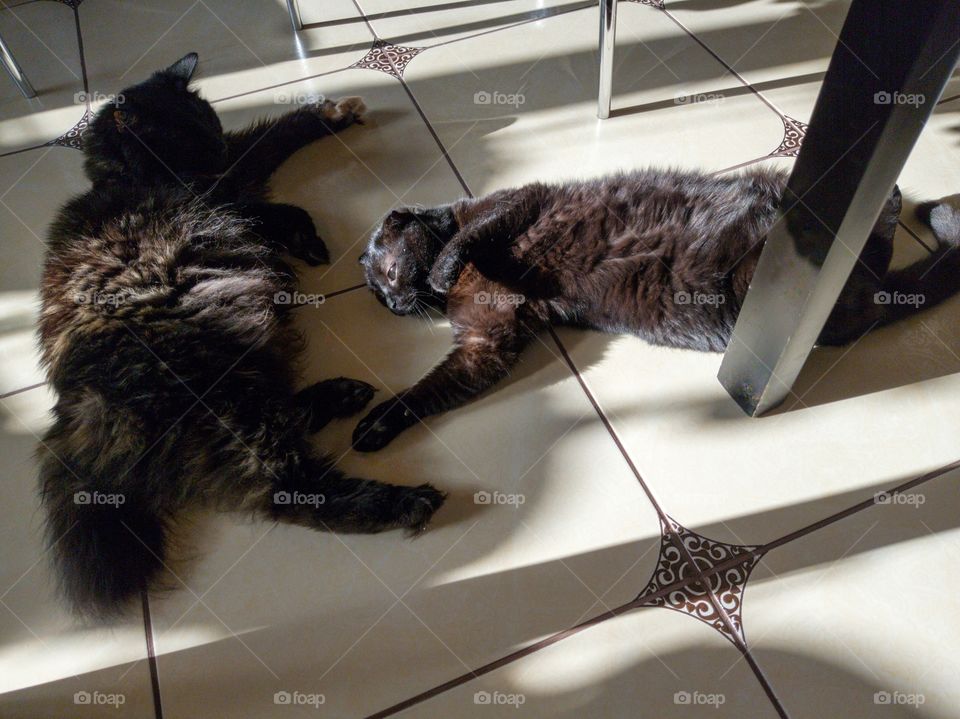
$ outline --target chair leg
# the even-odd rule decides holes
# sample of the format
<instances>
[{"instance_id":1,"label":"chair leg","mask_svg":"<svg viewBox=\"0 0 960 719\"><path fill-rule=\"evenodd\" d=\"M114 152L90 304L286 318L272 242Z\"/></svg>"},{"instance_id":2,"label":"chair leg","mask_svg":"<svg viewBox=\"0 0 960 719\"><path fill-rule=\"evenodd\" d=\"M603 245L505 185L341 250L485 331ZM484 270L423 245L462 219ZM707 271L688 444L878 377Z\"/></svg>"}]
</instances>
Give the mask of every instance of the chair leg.
<instances>
[{"instance_id":1,"label":"chair leg","mask_svg":"<svg viewBox=\"0 0 960 719\"><path fill-rule=\"evenodd\" d=\"M32 86L7 45L0 35L0 61L26 99L36 97L36 92Z\"/></svg>"},{"instance_id":2,"label":"chair leg","mask_svg":"<svg viewBox=\"0 0 960 719\"><path fill-rule=\"evenodd\" d=\"M287 7L291 22L294 32L302 30L303 26L298 3L298 0L286 0Z\"/></svg>"},{"instance_id":3,"label":"chair leg","mask_svg":"<svg viewBox=\"0 0 960 719\"><path fill-rule=\"evenodd\" d=\"M617 4L617 0L599 0L600 12L600 37L599 41L600 55L600 65L598 103L598 118L607 119L610 113L612 96L613 66L615 45Z\"/></svg>"},{"instance_id":4,"label":"chair leg","mask_svg":"<svg viewBox=\"0 0 960 719\"><path fill-rule=\"evenodd\" d=\"M722 385L748 414L756 416L784 401L817 339L912 148L960 58L956 35L960 22L960 4L953 0L853 0L821 88L803 145L781 201L780 218L769 233L718 375Z\"/></svg>"}]
</instances>

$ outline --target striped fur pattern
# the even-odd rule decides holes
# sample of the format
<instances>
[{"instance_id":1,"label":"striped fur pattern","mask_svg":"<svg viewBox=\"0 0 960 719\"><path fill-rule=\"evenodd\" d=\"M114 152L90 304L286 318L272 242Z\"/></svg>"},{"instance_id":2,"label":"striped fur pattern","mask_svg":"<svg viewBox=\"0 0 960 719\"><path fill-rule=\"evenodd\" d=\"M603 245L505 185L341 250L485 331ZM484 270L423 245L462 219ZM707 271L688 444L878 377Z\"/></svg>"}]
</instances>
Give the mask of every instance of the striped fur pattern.
<instances>
[{"instance_id":1,"label":"striped fur pattern","mask_svg":"<svg viewBox=\"0 0 960 719\"><path fill-rule=\"evenodd\" d=\"M266 201L271 172L300 147L361 120L365 108L359 97L318 103L236 132L224 132L213 108L188 87L198 60L193 53L123 93L123 103L105 106L90 125L85 167L93 188L64 205L52 226L42 280L39 340L49 383L57 392L54 421L39 447L40 485L52 555L68 602L81 614L104 618L122 612L139 594L163 584L172 524L181 513L198 506L241 511L321 530L370 533L394 528L421 531L444 498L431 486L405 487L345 476L311 446L308 435L334 418L359 412L373 396L372 386L346 378L321 381L296 393L293 362L303 341L290 326L291 306L276 299L296 289L296 277L283 255L293 255L313 265L327 260L327 251L303 209Z\"/></svg>"}]
</instances>

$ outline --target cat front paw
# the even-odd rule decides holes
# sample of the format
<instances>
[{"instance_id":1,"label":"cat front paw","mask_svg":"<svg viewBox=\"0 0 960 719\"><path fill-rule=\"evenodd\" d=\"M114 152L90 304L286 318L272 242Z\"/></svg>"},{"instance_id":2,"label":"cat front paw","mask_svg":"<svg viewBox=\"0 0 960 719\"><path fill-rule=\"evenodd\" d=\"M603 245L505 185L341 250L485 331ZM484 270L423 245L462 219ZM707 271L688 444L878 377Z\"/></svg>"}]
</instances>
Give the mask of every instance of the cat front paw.
<instances>
[{"instance_id":1,"label":"cat front paw","mask_svg":"<svg viewBox=\"0 0 960 719\"><path fill-rule=\"evenodd\" d=\"M428 276L428 284L434 291L445 296L456 282L462 270L462 265L459 260L455 255L445 254L441 254L433 266Z\"/></svg>"},{"instance_id":2,"label":"cat front paw","mask_svg":"<svg viewBox=\"0 0 960 719\"><path fill-rule=\"evenodd\" d=\"M313 229L311 224L310 230L295 231L290 239L288 248L290 255L299 259L311 266L316 266L330 263L330 255L325 243Z\"/></svg>"},{"instance_id":3,"label":"cat front paw","mask_svg":"<svg viewBox=\"0 0 960 719\"><path fill-rule=\"evenodd\" d=\"M406 489L403 493L398 506L399 514L399 524L406 529L410 536L420 535L426 528L433 515L442 505L446 498L446 494L436 489L431 484L423 484L417 487Z\"/></svg>"},{"instance_id":4,"label":"cat front paw","mask_svg":"<svg viewBox=\"0 0 960 719\"><path fill-rule=\"evenodd\" d=\"M383 448L398 435L407 428L417 423L419 419L404 403L400 398L393 398L382 403L373 408L358 424L354 431L352 439L354 448L363 452L375 451Z\"/></svg>"},{"instance_id":5,"label":"cat front paw","mask_svg":"<svg viewBox=\"0 0 960 719\"><path fill-rule=\"evenodd\" d=\"M362 124L367 108L362 98L358 96L347 96L336 101L335 106L336 119L342 120L349 117L354 122Z\"/></svg>"},{"instance_id":6,"label":"cat front paw","mask_svg":"<svg viewBox=\"0 0 960 719\"><path fill-rule=\"evenodd\" d=\"M348 417L362 410L374 397L376 390L373 386L365 382L349 378L342 377L327 381L333 388L334 393L332 401L334 415L338 417Z\"/></svg>"},{"instance_id":7,"label":"cat front paw","mask_svg":"<svg viewBox=\"0 0 960 719\"><path fill-rule=\"evenodd\" d=\"M337 132L353 124L363 124L367 107L361 97L351 96L334 101L324 100L308 107L308 110L314 112L323 122L328 131Z\"/></svg>"}]
</instances>

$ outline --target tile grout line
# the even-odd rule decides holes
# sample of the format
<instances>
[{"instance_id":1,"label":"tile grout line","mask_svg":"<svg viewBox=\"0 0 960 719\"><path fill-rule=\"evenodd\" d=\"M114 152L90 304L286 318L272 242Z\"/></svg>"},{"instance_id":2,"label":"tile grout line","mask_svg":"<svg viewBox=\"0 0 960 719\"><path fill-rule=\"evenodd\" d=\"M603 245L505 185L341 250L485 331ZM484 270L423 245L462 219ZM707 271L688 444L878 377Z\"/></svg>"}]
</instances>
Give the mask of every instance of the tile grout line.
<instances>
[{"instance_id":1,"label":"tile grout line","mask_svg":"<svg viewBox=\"0 0 960 719\"><path fill-rule=\"evenodd\" d=\"M47 383L44 381L28 386L10 391L0 394L0 401L26 392L35 389L45 386Z\"/></svg>"},{"instance_id":2,"label":"tile grout line","mask_svg":"<svg viewBox=\"0 0 960 719\"><path fill-rule=\"evenodd\" d=\"M239 98L277 88L295 84L346 71L352 69L350 66L339 68L290 80L256 88L232 95L225 96L220 98L209 100L211 105Z\"/></svg>"},{"instance_id":3,"label":"tile grout line","mask_svg":"<svg viewBox=\"0 0 960 719\"><path fill-rule=\"evenodd\" d=\"M929 253L933 254L934 250L927 246L927 244L907 225L900 219L898 218L897 224L901 227L920 245Z\"/></svg>"},{"instance_id":4,"label":"tile grout line","mask_svg":"<svg viewBox=\"0 0 960 719\"><path fill-rule=\"evenodd\" d=\"M744 648L741 650L745 659L750 666L754 674L757 678L767 696L770 700L781 719L790 719L786 711L761 668L749 649L744 642Z\"/></svg>"},{"instance_id":5,"label":"tile grout line","mask_svg":"<svg viewBox=\"0 0 960 719\"><path fill-rule=\"evenodd\" d=\"M597 616L560 631L492 661L470 672L462 674L450 680L366 717L366 719L383 719L466 683L474 679L514 662L604 621L614 618L635 608L644 608L636 606L636 599L627 603L605 611Z\"/></svg>"},{"instance_id":6,"label":"tile grout line","mask_svg":"<svg viewBox=\"0 0 960 719\"><path fill-rule=\"evenodd\" d=\"M143 622L146 644L148 665L150 677L153 701L155 712L155 719L163 719L162 699L161 695L158 668L154 640L152 622L147 591L141 592Z\"/></svg>"},{"instance_id":7,"label":"tile grout line","mask_svg":"<svg viewBox=\"0 0 960 719\"><path fill-rule=\"evenodd\" d=\"M669 517L663 510L637 468L617 433L583 378L559 337L551 326L549 333L606 429L660 517L661 523L661 541L668 539L683 556L696 573L695 577L682 583L682 587L694 587L699 583L705 591L713 608L734 639L733 643L745 657L759 683L781 719L790 719L778 697L747 646L745 639L741 639L728 613L707 581L706 576L692 556L679 535L673 528ZM656 595L643 596L644 602L649 602Z\"/></svg>"},{"instance_id":8,"label":"tile grout line","mask_svg":"<svg viewBox=\"0 0 960 719\"><path fill-rule=\"evenodd\" d=\"M366 287L366 283L361 283L359 284L353 285L346 288L327 293L321 293L325 300L362 289Z\"/></svg>"},{"instance_id":9,"label":"tile grout line","mask_svg":"<svg viewBox=\"0 0 960 719\"><path fill-rule=\"evenodd\" d=\"M815 522L811 523L756 548L718 563L702 574L708 578L734 567L741 565L765 555L771 551L842 520L852 515L876 505L876 498L871 498L846 508ZM960 459L900 484L882 493L886 495L897 495L929 481L936 479L949 472L960 468ZM670 587L676 589L687 584L678 582Z\"/></svg>"},{"instance_id":10,"label":"tile grout line","mask_svg":"<svg viewBox=\"0 0 960 719\"><path fill-rule=\"evenodd\" d=\"M445 146L439 137L420 105L413 93L401 76L399 80L402 86L427 128L441 152L449 167L452 171L463 189L469 196L473 197L473 194L469 188L465 180L449 155Z\"/></svg>"},{"instance_id":11,"label":"tile grout line","mask_svg":"<svg viewBox=\"0 0 960 719\"><path fill-rule=\"evenodd\" d=\"M548 332L558 348L564 360L567 364L608 433L612 438L620 453L656 511L661 521L669 526L667 522L669 518L659 504L637 468L618 435L576 366L562 342L552 327L549 327Z\"/></svg>"},{"instance_id":12,"label":"tile grout line","mask_svg":"<svg viewBox=\"0 0 960 719\"><path fill-rule=\"evenodd\" d=\"M82 81L85 95L85 105L88 110L90 105L89 92L89 85L84 46L83 42L79 12L79 4L73 6L73 10L75 23Z\"/></svg>"},{"instance_id":13,"label":"tile grout line","mask_svg":"<svg viewBox=\"0 0 960 719\"><path fill-rule=\"evenodd\" d=\"M691 38L707 52L741 83L770 109L782 119L786 118L786 114L775 105L750 83L745 80L739 73L730 66L711 48L701 40L668 10L663 7L662 12Z\"/></svg>"},{"instance_id":14,"label":"tile grout line","mask_svg":"<svg viewBox=\"0 0 960 719\"><path fill-rule=\"evenodd\" d=\"M602 613L573 627L561 631L464 674L369 716L368 719L378 719L397 713L465 683L477 677L500 668L585 629L632 610L660 608L650 604L650 600L664 597L677 590L698 584L710 591L705 578L763 555L768 551L813 532L874 504L873 500L868 500L761 546L757 549L716 565L693 579L677 581L649 594L639 596L627 603ZM899 485L888 493L899 492L936 478L953 469L960 468L960 460ZM751 653L735 642L731 642L751 665L758 667L755 671L758 679L779 712L776 696ZM661 533L661 542L666 538ZM782 711L780 716L788 716Z\"/></svg>"},{"instance_id":15,"label":"tile grout line","mask_svg":"<svg viewBox=\"0 0 960 719\"><path fill-rule=\"evenodd\" d=\"M403 68L398 68L392 59L388 57L388 61L393 69L396 77L424 123L445 160L461 186L468 195L473 196L459 170L455 165L449 155L445 146L439 137L416 98L403 78ZM386 42L379 36L357 0L352 0L353 4L361 15L370 32L374 38L374 42Z\"/></svg>"}]
</instances>

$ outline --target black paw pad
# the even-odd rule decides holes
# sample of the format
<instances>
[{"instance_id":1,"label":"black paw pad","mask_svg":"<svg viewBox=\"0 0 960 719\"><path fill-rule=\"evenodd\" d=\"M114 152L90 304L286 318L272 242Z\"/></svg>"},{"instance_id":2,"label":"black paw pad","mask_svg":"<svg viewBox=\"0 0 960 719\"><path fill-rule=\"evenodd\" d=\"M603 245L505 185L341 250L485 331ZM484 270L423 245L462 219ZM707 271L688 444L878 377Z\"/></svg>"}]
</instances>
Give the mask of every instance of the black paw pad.
<instances>
[{"instance_id":1,"label":"black paw pad","mask_svg":"<svg viewBox=\"0 0 960 719\"><path fill-rule=\"evenodd\" d=\"M336 396L334 400L335 408L335 415L339 417L347 417L360 411L372 400L376 392L376 388L363 381L347 378L339 378L331 381L335 383Z\"/></svg>"},{"instance_id":2,"label":"black paw pad","mask_svg":"<svg viewBox=\"0 0 960 719\"><path fill-rule=\"evenodd\" d=\"M429 484L424 484L405 491L400 501L399 512L399 524L406 529L410 535L417 535L424 531L433 515L445 501L446 494L436 489Z\"/></svg>"}]
</instances>

